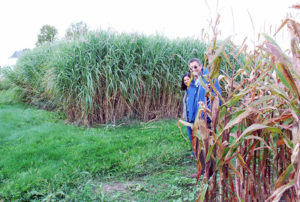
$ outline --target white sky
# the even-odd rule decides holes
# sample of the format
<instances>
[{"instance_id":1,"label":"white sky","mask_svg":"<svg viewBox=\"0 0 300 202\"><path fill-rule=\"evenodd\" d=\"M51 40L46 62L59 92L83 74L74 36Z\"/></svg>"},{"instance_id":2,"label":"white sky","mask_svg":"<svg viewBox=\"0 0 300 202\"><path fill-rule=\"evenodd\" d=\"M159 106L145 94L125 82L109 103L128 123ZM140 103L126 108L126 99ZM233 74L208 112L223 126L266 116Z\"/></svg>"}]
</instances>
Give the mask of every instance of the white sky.
<instances>
[{"instance_id":1,"label":"white sky","mask_svg":"<svg viewBox=\"0 0 300 202\"><path fill-rule=\"evenodd\" d=\"M248 43L253 43L258 33L263 32L270 33L274 33L275 28L279 26L288 13L292 13L294 17L298 17L298 11L289 7L300 2L296 0L197 0L0 0L0 66L8 63L7 60L16 50L21 50L25 48L34 48L40 29L43 25L48 24L55 26L58 30L59 34L59 38L63 37L67 28L74 22L84 21L90 29L94 30L99 28L106 29L110 28L117 31L123 32L135 32L147 34L154 34L159 33L171 38L191 36L190 37L200 38L201 30L210 31L209 26L210 19L215 19L216 13L221 14L221 20L219 28L223 39L233 34L233 39L236 44L240 44L247 35L248 37ZM280 45L289 40L289 36L285 29L281 34L277 36L277 40ZM250 17L250 15L255 27L253 28Z\"/></svg>"}]
</instances>

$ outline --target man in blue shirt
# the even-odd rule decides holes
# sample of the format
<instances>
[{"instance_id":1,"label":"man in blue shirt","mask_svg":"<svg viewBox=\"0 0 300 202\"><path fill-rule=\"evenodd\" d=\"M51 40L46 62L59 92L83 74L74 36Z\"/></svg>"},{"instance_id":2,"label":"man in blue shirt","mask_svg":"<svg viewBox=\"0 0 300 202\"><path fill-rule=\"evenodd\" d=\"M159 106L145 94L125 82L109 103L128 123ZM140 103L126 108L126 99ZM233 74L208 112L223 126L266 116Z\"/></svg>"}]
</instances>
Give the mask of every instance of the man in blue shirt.
<instances>
[{"instance_id":1,"label":"man in blue shirt","mask_svg":"<svg viewBox=\"0 0 300 202\"><path fill-rule=\"evenodd\" d=\"M204 78L209 75L208 69L203 67L200 60L198 58L194 58L190 60L188 64L190 69L191 70L193 75L193 79L190 84L189 88L187 89L188 93L187 112L188 122L193 123L194 123L196 116L198 112L199 104L199 102L205 103L205 99L207 99L207 105L210 110L211 108L209 99L205 97L206 91L205 87L200 84L208 85L206 87L210 88L209 82ZM214 82L215 87L219 92L221 96L221 90L217 78ZM216 94L212 89L212 95L216 97ZM204 114L202 113L201 117L204 119ZM206 121L210 122L210 118Z\"/></svg>"},{"instance_id":2,"label":"man in blue shirt","mask_svg":"<svg viewBox=\"0 0 300 202\"><path fill-rule=\"evenodd\" d=\"M199 105L201 102L205 104L205 100L207 105L207 106L210 110L211 109L210 102L209 98L205 96L206 94L206 89L210 89L210 85L206 78L205 77L209 76L209 74L208 69L203 67L201 61L197 58L193 58L188 62L189 68L193 75L193 79L190 84L188 89L187 90L188 97L187 100L187 121L190 123L194 123L198 112ZM218 90L221 96L221 90L217 78L215 81L213 80L214 85L216 89L217 90ZM203 153L204 152L201 152L199 157L204 171L205 163ZM192 128L188 126L188 135L192 137ZM210 127L210 123L211 121L207 116L206 118L207 126ZM203 112L202 111L201 118L205 120L205 116ZM216 94L212 89L212 96L216 96ZM205 85L207 86L202 86Z\"/></svg>"}]
</instances>

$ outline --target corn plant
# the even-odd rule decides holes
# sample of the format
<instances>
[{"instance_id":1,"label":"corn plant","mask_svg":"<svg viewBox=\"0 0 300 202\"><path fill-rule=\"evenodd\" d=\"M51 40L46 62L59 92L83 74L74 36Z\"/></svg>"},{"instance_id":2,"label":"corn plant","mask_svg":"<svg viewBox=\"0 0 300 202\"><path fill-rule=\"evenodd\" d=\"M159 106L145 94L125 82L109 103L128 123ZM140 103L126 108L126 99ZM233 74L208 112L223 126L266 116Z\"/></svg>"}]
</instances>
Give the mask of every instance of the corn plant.
<instances>
[{"instance_id":1,"label":"corn plant","mask_svg":"<svg viewBox=\"0 0 300 202\"><path fill-rule=\"evenodd\" d=\"M232 51L228 53L224 52L225 43L218 46L213 42L207 55L207 65L210 69L210 74L206 79L210 82L212 89L206 88L208 97L211 102L211 109L207 108L206 104L200 104L198 115L193 127L193 149L197 157L202 149L206 160L205 171L200 190L198 201L279 201L282 197L287 201L300 201L300 90L300 50L299 46L300 36L300 24L291 19L286 19L281 27L287 25L291 34L291 44L292 58L287 56L270 36L264 34L265 41L252 52L247 52L243 46L239 52ZM223 95L212 96L212 90L217 91L211 81L217 77L222 85ZM236 71L229 59L230 54L242 67ZM210 126L200 118L202 112L212 120ZM226 61L228 69L219 73L221 61ZM237 55L244 51L245 59L244 63L239 60ZM197 180L199 180L202 164L197 160L198 173ZM231 68L231 76L227 70ZM219 99L223 101L219 107ZM233 46L232 50L237 49Z\"/></svg>"}]
</instances>

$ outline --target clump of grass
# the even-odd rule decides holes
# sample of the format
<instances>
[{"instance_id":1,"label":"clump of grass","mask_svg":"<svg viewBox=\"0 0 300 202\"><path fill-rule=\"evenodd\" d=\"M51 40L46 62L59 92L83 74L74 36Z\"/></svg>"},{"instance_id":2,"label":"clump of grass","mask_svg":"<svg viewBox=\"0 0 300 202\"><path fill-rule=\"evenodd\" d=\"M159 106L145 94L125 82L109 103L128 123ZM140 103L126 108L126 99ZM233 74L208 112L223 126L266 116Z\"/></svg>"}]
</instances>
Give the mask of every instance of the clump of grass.
<instances>
[{"instance_id":1,"label":"clump of grass","mask_svg":"<svg viewBox=\"0 0 300 202\"><path fill-rule=\"evenodd\" d=\"M5 90L7 90L12 87L12 86L8 79L4 78L2 74L1 75L1 70L0 73L0 91Z\"/></svg>"},{"instance_id":2,"label":"clump of grass","mask_svg":"<svg viewBox=\"0 0 300 202\"><path fill-rule=\"evenodd\" d=\"M1 90L0 93L0 104L10 104L21 103L22 101L22 95L23 93L19 87L10 87L9 89L5 90Z\"/></svg>"}]
</instances>

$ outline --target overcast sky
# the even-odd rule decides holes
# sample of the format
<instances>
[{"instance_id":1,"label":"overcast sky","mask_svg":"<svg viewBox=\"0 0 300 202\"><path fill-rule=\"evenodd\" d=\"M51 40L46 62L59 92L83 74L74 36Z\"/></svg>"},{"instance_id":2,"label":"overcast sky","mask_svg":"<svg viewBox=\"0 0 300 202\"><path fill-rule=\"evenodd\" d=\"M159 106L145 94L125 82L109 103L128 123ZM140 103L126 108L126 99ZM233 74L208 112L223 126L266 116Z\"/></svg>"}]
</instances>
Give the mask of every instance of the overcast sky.
<instances>
[{"instance_id":1,"label":"overcast sky","mask_svg":"<svg viewBox=\"0 0 300 202\"><path fill-rule=\"evenodd\" d=\"M91 30L100 29L112 29L121 32L135 32L147 34L162 34L170 38L183 37L192 37L199 38L203 28L209 33L209 23L211 19L215 19L217 13L221 14L221 21L219 27L224 39L232 34L234 42L238 44L242 42L245 37L248 36L248 43L253 43L259 32L273 33L290 12L294 17L298 17L299 11L288 7L300 2L296 0L218 0L111 0L21 0L0 0L0 65L5 65L9 57L17 50L21 50L25 48L34 48L41 27L46 24L52 25L57 28L59 33L58 38L63 37L67 28L74 22L84 21ZM284 42L289 40L288 32L284 31L277 38L278 42L284 46Z\"/></svg>"}]
</instances>

